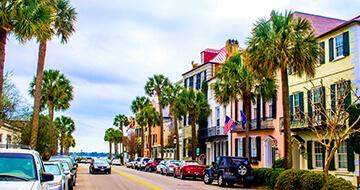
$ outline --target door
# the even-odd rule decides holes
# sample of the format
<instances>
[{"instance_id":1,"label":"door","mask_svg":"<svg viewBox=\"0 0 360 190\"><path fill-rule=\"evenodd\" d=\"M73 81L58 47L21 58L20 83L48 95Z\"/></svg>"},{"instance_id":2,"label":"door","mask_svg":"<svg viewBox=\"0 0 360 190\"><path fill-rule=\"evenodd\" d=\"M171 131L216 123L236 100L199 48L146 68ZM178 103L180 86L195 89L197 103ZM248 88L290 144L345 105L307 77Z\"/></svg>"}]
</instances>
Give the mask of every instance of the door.
<instances>
[{"instance_id":1,"label":"door","mask_svg":"<svg viewBox=\"0 0 360 190\"><path fill-rule=\"evenodd\" d=\"M269 139L265 139L264 147L265 153L265 163L264 167L269 168L271 168L273 164L272 143L272 139L268 138Z\"/></svg>"}]
</instances>

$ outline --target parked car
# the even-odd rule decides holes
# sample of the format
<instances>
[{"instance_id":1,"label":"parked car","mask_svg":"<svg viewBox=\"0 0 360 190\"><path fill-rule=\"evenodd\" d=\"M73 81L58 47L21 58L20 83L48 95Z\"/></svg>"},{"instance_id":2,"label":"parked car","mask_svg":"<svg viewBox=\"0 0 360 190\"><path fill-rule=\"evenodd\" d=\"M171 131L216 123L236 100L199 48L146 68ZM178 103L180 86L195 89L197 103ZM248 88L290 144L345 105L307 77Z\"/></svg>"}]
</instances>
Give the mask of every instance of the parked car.
<instances>
[{"instance_id":1,"label":"parked car","mask_svg":"<svg viewBox=\"0 0 360 190\"><path fill-rule=\"evenodd\" d=\"M54 179L54 175L45 171L41 157L38 152L34 150L16 149L15 148L7 149L0 148L0 190L16 190L20 189L25 190L41 190L49 188L49 184L45 182L49 182Z\"/></svg>"},{"instance_id":2,"label":"parked car","mask_svg":"<svg viewBox=\"0 0 360 190\"><path fill-rule=\"evenodd\" d=\"M66 175L69 174L69 171L65 171L59 162L44 162L45 171L53 174L54 176L54 180L50 182L46 182L49 184L50 190L67 190L69 189L68 186L69 177Z\"/></svg>"},{"instance_id":3,"label":"parked car","mask_svg":"<svg viewBox=\"0 0 360 190\"><path fill-rule=\"evenodd\" d=\"M169 175L173 175L174 173L174 168L178 167L178 165L179 167L181 162L178 160L169 160L171 161L167 161L165 165L165 168L163 168L163 172L161 172L162 174Z\"/></svg>"},{"instance_id":4,"label":"parked car","mask_svg":"<svg viewBox=\"0 0 360 190\"><path fill-rule=\"evenodd\" d=\"M204 175L205 166L199 164L198 162L194 161L181 161L180 166L176 167L174 170L174 176L175 178L180 177L180 179L184 179L187 177L192 177L195 179L198 177L202 178Z\"/></svg>"},{"instance_id":5,"label":"parked car","mask_svg":"<svg viewBox=\"0 0 360 190\"><path fill-rule=\"evenodd\" d=\"M150 158L144 158L141 160L140 161L138 165L138 170L142 170L145 169L146 164L150 161Z\"/></svg>"},{"instance_id":6,"label":"parked car","mask_svg":"<svg viewBox=\"0 0 360 190\"><path fill-rule=\"evenodd\" d=\"M111 161L111 165L121 165L121 163L120 159L114 159Z\"/></svg>"},{"instance_id":7,"label":"parked car","mask_svg":"<svg viewBox=\"0 0 360 190\"><path fill-rule=\"evenodd\" d=\"M66 175L68 179L68 189L71 190L72 190L74 185L76 185L76 177L74 172L71 172L72 169L71 166L70 162L66 160L62 160L58 161L64 170L64 172Z\"/></svg>"},{"instance_id":8,"label":"parked car","mask_svg":"<svg viewBox=\"0 0 360 190\"><path fill-rule=\"evenodd\" d=\"M69 168L72 175L71 174L71 178L72 186L76 186L77 173L77 169L78 165L72 157L65 155L58 155L54 156L51 156L49 160L50 161L67 161L65 162L69 163Z\"/></svg>"},{"instance_id":9,"label":"parked car","mask_svg":"<svg viewBox=\"0 0 360 190\"><path fill-rule=\"evenodd\" d=\"M129 160L129 161L125 163L127 164L125 164L127 168L133 168L136 161L134 160Z\"/></svg>"},{"instance_id":10,"label":"parked car","mask_svg":"<svg viewBox=\"0 0 360 190\"><path fill-rule=\"evenodd\" d=\"M156 167L156 173L157 173L163 174L163 172L166 167L167 160L166 162L166 160L162 160Z\"/></svg>"},{"instance_id":11,"label":"parked car","mask_svg":"<svg viewBox=\"0 0 360 190\"><path fill-rule=\"evenodd\" d=\"M145 167L145 164L151 159L143 157L138 157L136 160L133 168L136 169L140 170L143 164L143 167ZM144 160L146 160L146 163L144 163Z\"/></svg>"},{"instance_id":12,"label":"parked car","mask_svg":"<svg viewBox=\"0 0 360 190\"><path fill-rule=\"evenodd\" d=\"M108 164L107 160L103 159L93 159L89 167L89 173L91 174L100 173L104 173L111 174L111 167L109 163Z\"/></svg>"},{"instance_id":13,"label":"parked car","mask_svg":"<svg viewBox=\"0 0 360 190\"><path fill-rule=\"evenodd\" d=\"M137 166L141 159L143 159L143 157L137 157L135 160L134 164L132 166L133 169L137 169Z\"/></svg>"},{"instance_id":14,"label":"parked car","mask_svg":"<svg viewBox=\"0 0 360 190\"><path fill-rule=\"evenodd\" d=\"M145 169L143 170L150 172L156 171L156 168L159 163L164 159L161 158L156 158L151 160L145 165Z\"/></svg>"},{"instance_id":15,"label":"parked car","mask_svg":"<svg viewBox=\"0 0 360 190\"><path fill-rule=\"evenodd\" d=\"M203 180L205 184L212 184L213 180L217 180L219 186L223 187L227 184L232 187L236 183L242 183L246 188L250 187L254 179L251 165L247 158L241 157L220 156L216 158L216 162L213 162L211 167L206 169Z\"/></svg>"}]
</instances>

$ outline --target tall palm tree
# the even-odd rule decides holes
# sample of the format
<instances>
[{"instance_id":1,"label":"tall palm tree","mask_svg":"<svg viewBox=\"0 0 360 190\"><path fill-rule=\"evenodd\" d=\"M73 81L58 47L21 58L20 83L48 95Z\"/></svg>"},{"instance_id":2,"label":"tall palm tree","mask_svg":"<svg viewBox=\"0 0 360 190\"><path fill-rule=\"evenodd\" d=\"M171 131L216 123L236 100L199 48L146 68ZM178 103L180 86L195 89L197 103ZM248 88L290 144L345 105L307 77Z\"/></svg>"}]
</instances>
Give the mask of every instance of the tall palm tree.
<instances>
[{"instance_id":1,"label":"tall palm tree","mask_svg":"<svg viewBox=\"0 0 360 190\"><path fill-rule=\"evenodd\" d=\"M147 124L145 119L141 113L140 115L141 110L142 110L147 106L150 104L150 100L146 97L144 96L140 96L142 97L137 96L132 102L131 107L131 109L134 114L136 114L136 122L140 125L141 129L141 153L143 157L144 151L144 147L145 141L144 143L145 137L144 130L144 126Z\"/></svg>"},{"instance_id":2,"label":"tall palm tree","mask_svg":"<svg viewBox=\"0 0 360 190\"><path fill-rule=\"evenodd\" d=\"M245 140L244 145L246 148L249 142L248 133L250 129L251 111L251 102L255 96L262 96L265 101L266 101L272 98L276 95L276 84L275 80L271 77L266 78L258 75L254 72L250 72L245 66L241 57L241 53L236 53L227 60L223 65L217 74L217 80L212 87L214 91L215 97L217 102L224 105L228 104L231 100L237 100L240 96L243 101L243 108L245 115L247 121L245 125ZM248 148L244 151L246 152L246 157L250 159L249 149Z\"/></svg>"},{"instance_id":3,"label":"tall palm tree","mask_svg":"<svg viewBox=\"0 0 360 190\"><path fill-rule=\"evenodd\" d=\"M66 116L56 117L54 124L55 128L57 129L59 133L60 149L60 153L61 155L64 154L64 148L66 143L70 137L70 135L72 139L72 135L71 135L75 130L75 123L72 119L72 118Z\"/></svg>"},{"instance_id":4,"label":"tall palm tree","mask_svg":"<svg viewBox=\"0 0 360 190\"><path fill-rule=\"evenodd\" d=\"M206 96L201 92L202 91L196 92L192 89L188 90L184 90L180 93L178 98L175 103L175 105L178 110L183 116L188 114L190 118L191 122L190 120L192 131L192 159L195 160L196 158L195 150L197 145L196 122L198 121L198 117L202 114L206 114L207 116L211 113L210 109Z\"/></svg>"},{"instance_id":5,"label":"tall palm tree","mask_svg":"<svg viewBox=\"0 0 360 190\"><path fill-rule=\"evenodd\" d=\"M123 136L122 133L123 135L122 131L121 131L118 129L114 129L114 144L115 156L117 157L119 154L118 149L118 145L120 141L121 141Z\"/></svg>"},{"instance_id":6,"label":"tall palm tree","mask_svg":"<svg viewBox=\"0 0 360 190\"><path fill-rule=\"evenodd\" d=\"M69 108L71 100L73 100L73 87L69 79L63 74L58 70L54 70L50 69L45 71L43 75L42 87L41 108L47 107L50 119L53 121L54 115L54 111L65 110ZM30 84L30 92L29 90L30 95L34 97L36 89L35 88L36 76Z\"/></svg>"},{"instance_id":7,"label":"tall palm tree","mask_svg":"<svg viewBox=\"0 0 360 190\"><path fill-rule=\"evenodd\" d=\"M45 24L41 26L41 30L36 30L34 35L39 43L39 50L37 67L37 71L35 81L34 104L34 110L32 124L32 132L30 144L32 148L36 147L37 134L38 128L39 117L42 92L42 80L44 67L45 63L45 59L47 47L47 42L55 35L61 39L61 43L67 43L69 38L75 31L76 13L75 9L70 4L69 0L53 0L49 2L50 10L52 10L51 15L52 15Z\"/></svg>"},{"instance_id":8,"label":"tall palm tree","mask_svg":"<svg viewBox=\"0 0 360 190\"><path fill-rule=\"evenodd\" d=\"M3 90L4 76L5 53L7 38L9 34L13 34L18 39L22 42L24 42L32 37L35 30L47 32L40 27L48 21L51 15L49 7L42 0L29 1L7 0L2 0L0 7L0 70L0 110L2 111Z\"/></svg>"},{"instance_id":9,"label":"tall palm tree","mask_svg":"<svg viewBox=\"0 0 360 190\"><path fill-rule=\"evenodd\" d=\"M308 20L300 18L295 19L292 12L286 12L283 14L272 10L269 20L261 19L257 22L255 27L252 32L252 36L248 40L248 47L245 52L245 56L246 62L250 68L264 74L274 74L280 70L281 76L282 96L284 123L284 134L285 168L292 168L292 155L290 123L289 98L288 73L288 69L291 69L296 75L301 76L305 74L309 77L313 77L315 74L315 67L319 54L319 47L311 24Z\"/></svg>"},{"instance_id":10,"label":"tall palm tree","mask_svg":"<svg viewBox=\"0 0 360 190\"><path fill-rule=\"evenodd\" d=\"M114 141L114 135L115 131L114 128L108 128L105 132L104 141L110 142L109 143L109 157L111 161L112 159L112 144Z\"/></svg>"},{"instance_id":11,"label":"tall palm tree","mask_svg":"<svg viewBox=\"0 0 360 190\"><path fill-rule=\"evenodd\" d=\"M166 77L162 75L154 75L154 76L148 79L148 81L145 86L145 92L150 96L156 96L158 100L159 104L160 122L160 146L161 158L163 158L164 154L163 149L164 145L163 130L163 109L166 105L166 101L164 101L164 96L163 89L170 85L170 80Z\"/></svg>"},{"instance_id":12,"label":"tall palm tree","mask_svg":"<svg viewBox=\"0 0 360 190\"><path fill-rule=\"evenodd\" d=\"M119 114L115 116L114 120L113 125L119 127L121 131L122 134L124 134L124 127L129 125L129 119L123 114ZM122 151L125 151L124 146L124 138L122 138L121 141L122 147ZM122 163L124 163L124 157L122 157Z\"/></svg>"},{"instance_id":13,"label":"tall palm tree","mask_svg":"<svg viewBox=\"0 0 360 190\"><path fill-rule=\"evenodd\" d=\"M141 111L146 122L148 127L148 147L149 153L148 157L152 157L152 144L151 128L156 126L156 125L160 123L160 115L152 105L148 105ZM156 158L156 155L155 156Z\"/></svg>"},{"instance_id":14,"label":"tall palm tree","mask_svg":"<svg viewBox=\"0 0 360 190\"><path fill-rule=\"evenodd\" d=\"M65 141L64 148L64 153L65 155L69 155L69 151L70 147L75 147L76 143L76 142L73 136L71 135L73 134L69 134L66 139Z\"/></svg>"},{"instance_id":15,"label":"tall palm tree","mask_svg":"<svg viewBox=\"0 0 360 190\"><path fill-rule=\"evenodd\" d=\"M176 142L176 152L175 159L178 160L180 159L179 137L178 126L178 119L181 118L181 113L179 109L175 106L175 103L179 96L182 90L182 88L180 85L176 84L171 84L166 88L164 89L165 95L165 99L169 105L169 109L172 120L174 126Z\"/></svg>"}]
</instances>

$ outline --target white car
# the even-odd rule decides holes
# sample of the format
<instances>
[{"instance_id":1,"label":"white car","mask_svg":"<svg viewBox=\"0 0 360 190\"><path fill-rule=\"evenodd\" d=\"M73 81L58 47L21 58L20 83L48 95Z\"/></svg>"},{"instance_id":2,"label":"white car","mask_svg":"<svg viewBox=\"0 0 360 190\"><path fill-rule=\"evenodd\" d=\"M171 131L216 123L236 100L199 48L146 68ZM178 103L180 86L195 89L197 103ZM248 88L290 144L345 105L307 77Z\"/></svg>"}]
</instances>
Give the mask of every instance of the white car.
<instances>
[{"instance_id":1,"label":"white car","mask_svg":"<svg viewBox=\"0 0 360 190\"><path fill-rule=\"evenodd\" d=\"M159 173L164 174L165 168L166 170L166 165L168 161L167 160L163 160L157 165L156 169L156 173Z\"/></svg>"},{"instance_id":2,"label":"white car","mask_svg":"<svg viewBox=\"0 0 360 190\"><path fill-rule=\"evenodd\" d=\"M45 171L53 174L54 176L54 180L50 182L46 182L49 184L50 190L68 190L69 188L69 184L68 184L70 177L67 175L71 172L67 171L66 172L59 162L55 162L54 161L50 162L44 162Z\"/></svg>"},{"instance_id":3,"label":"white car","mask_svg":"<svg viewBox=\"0 0 360 190\"><path fill-rule=\"evenodd\" d=\"M33 150L26 149L6 149L0 148L0 190L19 190L17 189L25 190L48 190L49 186L48 182L52 181L54 179L54 175L50 173L46 173L44 167L43 162L38 152Z\"/></svg>"},{"instance_id":4,"label":"white car","mask_svg":"<svg viewBox=\"0 0 360 190\"><path fill-rule=\"evenodd\" d=\"M141 170L145 169L146 164L150 161L150 158L143 158L139 163L138 169Z\"/></svg>"},{"instance_id":5,"label":"white car","mask_svg":"<svg viewBox=\"0 0 360 190\"><path fill-rule=\"evenodd\" d=\"M127 168L133 168L135 163L135 160L131 160L131 161L126 162L126 164L125 164Z\"/></svg>"},{"instance_id":6,"label":"white car","mask_svg":"<svg viewBox=\"0 0 360 190\"><path fill-rule=\"evenodd\" d=\"M121 163L120 159L113 159L111 162L112 165L121 165Z\"/></svg>"}]
</instances>

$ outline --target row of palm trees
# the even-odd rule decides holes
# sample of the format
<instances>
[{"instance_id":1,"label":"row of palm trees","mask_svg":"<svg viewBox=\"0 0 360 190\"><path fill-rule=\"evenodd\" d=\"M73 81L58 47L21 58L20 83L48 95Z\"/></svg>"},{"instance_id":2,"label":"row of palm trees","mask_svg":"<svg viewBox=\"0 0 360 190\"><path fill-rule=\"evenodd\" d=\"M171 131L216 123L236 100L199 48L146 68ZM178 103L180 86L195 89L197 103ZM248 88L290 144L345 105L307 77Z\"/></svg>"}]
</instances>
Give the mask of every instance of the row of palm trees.
<instances>
[{"instance_id":1,"label":"row of palm trees","mask_svg":"<svg viewBox=\"0 0 360 190\"><path fill-rule=\"evenodd\" d=\"M22 43L24 43L32 39L36 39L39 44L39 49L36 76L32 84L35 86L34 91L32 92L34 99L34 109L32 121L32 131L30 145L32 148L36 148L38 139L39 116L40 114L42 103L41 104L43 77L47 47L47 43L54 36L61 38L61 43L66 43L71 35L75 32L76 11L70 4L69 0L35 0L31 1L5 0L1 2L0 11L1 16L0 23L0 100L3 100L3 92L2 92L4 80L5 51L6 47L7 37L11 34ZM47 107L53 106L50 99ZM0 101L0 107L2 111L2 101ZM51 117L53 122L53 114L50 113ZM51 107L49 111L54 111Z\"/></svg>"}]
</instances>

